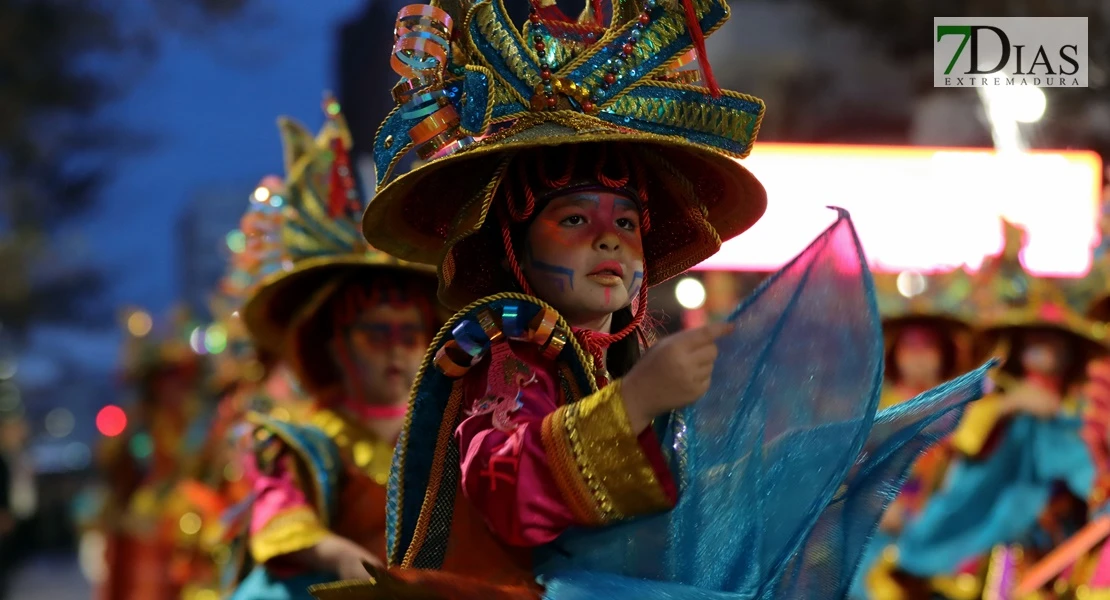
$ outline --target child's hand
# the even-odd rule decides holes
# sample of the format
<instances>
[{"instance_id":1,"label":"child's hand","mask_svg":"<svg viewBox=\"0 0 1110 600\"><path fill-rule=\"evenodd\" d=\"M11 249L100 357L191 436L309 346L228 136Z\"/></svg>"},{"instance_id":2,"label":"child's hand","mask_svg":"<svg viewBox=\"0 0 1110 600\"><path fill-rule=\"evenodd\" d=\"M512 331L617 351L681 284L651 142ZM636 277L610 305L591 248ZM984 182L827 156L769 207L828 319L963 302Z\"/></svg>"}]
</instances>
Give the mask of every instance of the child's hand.
<instances>
[{"instance_id":1,"label":"child's hand","mask_svg":"<svg viewBox=\"0 0 1110 600\"><path fill-rule=\"evenodd\" d=\"M730 323L715 323L677 333L663 339L648 351L622 380L622 390L625 406L633 431L639 434L658 416L693 403L709 389L714 363L717 357L716 340L734 329Z\"/></svg>"},{"instance_id":2,"label":"child's hand","mask_svg":"<svg viewBox=\"0 0 1110 600\"><path fill-rule=\"evenodd\" d=\"M1005 393L1005 405L1011 411L1029 414L1039 418L1048 418L1054 416L1059 410L1063 399L1055 392L1039 385L1023 382Z\"/></svg>"},{"instance_id":3,"label":"child's hand","mask_svg":"<svg viewBox=\"0 0 1110 600\"><path fill-rule=\"evenodd\" d=\"M344 549L337 558L336 572L340 580L364 580L369 579L373 576L366 566L384 570L384 566L378 558L368 551L352 543L351 546Z\"/></svg>"},{"instance_id":4,"label":"child's hand","mask_svg":"<svg viewBox=\"0 0 1110 600\"><path fill-rule=\"evenodd\" d=\"M380 569L384 569L382 561L367 550L347 538L331 533L315 546L294 553L290 555L293 560L312 570L324 572L334 572L342 580L365 580L373 577L363 564L365 563Z\"/></svg>"},{"instance_id":5,"label":"child's hand","mask_svg":"<svg viewBox=\"0 0 1110 600\"><path fill-rule=\"evenodd\" d=\"M883 514L880 520L879 526L879 530L884 533L895 536L901 533L905 523L905 512L902 507L895 505L891 505Z\"/></svg>"}]
</instances>

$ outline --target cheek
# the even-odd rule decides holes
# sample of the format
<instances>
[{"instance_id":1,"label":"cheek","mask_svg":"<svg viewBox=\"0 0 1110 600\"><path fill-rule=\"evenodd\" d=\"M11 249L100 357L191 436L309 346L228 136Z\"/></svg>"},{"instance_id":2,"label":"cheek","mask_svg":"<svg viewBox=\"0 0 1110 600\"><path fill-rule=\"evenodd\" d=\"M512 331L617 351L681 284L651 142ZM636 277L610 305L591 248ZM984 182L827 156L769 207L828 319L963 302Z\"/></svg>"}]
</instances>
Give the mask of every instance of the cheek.
<instances>
[{"instance_id":1,"label":"cheek","mask_svg":"<svg viewBox=\"0 0 1110 600\"><path fill-rule=\"evenodd\" d=\"M403 363L414 373L418 370L426 352L428 344L423 343L407 347L403 350Z\"/></svg>"},{"instance_id":2,"label":"cheek","mask_svg":"<svg viewBox=\"0 0 1110 600\"><path fill-rule=\"evenodd\" d=\"M565 255L566 252L590 245L593 235L587 227L568 228L559 226L558 222L547 220L538 220L533 227L530 236L530 247L533 255L542 260Z\"/></svg>"},{"instance_id":3,"label":"cheek","mask_svg":"<svg viewBox=\"0 0 1110 600\"><path fill-rule=\"evenodd\" d=\"M387 352L386 345L376 343L365 335L355 334L350 337L350 343L349 345L353 360L357 363L368 364L373 364L385 360Z\"/></svg>"},{"instance_id":4,"label":"cheek","mask_svg":"<svg viewBox=\"0 0 1110 600\"><path fill-rule=\"evenodd\" d=\"M627 247L631 254L639 260L641 264L639 266L641 271L643 266L642 263L644 256L642 236L638 233L632 233L626 232L621 234L622 243Z\"/></svg>"}]
</instances>

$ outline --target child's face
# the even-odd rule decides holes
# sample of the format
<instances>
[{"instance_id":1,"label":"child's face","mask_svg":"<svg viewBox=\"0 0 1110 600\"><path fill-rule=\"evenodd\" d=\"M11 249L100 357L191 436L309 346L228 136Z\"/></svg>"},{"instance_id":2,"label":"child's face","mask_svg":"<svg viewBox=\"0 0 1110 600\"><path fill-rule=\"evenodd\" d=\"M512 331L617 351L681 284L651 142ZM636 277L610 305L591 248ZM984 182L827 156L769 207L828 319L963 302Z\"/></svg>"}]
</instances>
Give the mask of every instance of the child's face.
<instances>
[{"instance_id":1,"label":"child's face","mask_svg":"<svg viewBox=\"0 0 1110 600\"><path fill-rule=\"evenodd\" d=\"M352 327L340 336L336 350L347 379L347 389L359 391L356 396L373 405L395 405L407 401L411 387L429 342L427 328L422 313L416 304L384 302L372 305L362 312Z\"/></svg>"},{"instance_id":2,"label":"child's face","mask_svg":"<svg viewBox=\"0 0 1110 600\"><path fill-rule=\"evenodd\" d=\"M894 352L894 358L899 373L904 380L929 384L934 384L940 381L943 358L939 334L933 330L925 327L908 327L898 338Z\"/></svg>"},{"instance_id":3,"label":"child's face","mask_svg":"<svg viewBox=\"0 0 1110 600\"><path fill-rule=\"evenodd\" d=\"M1058 335L1041 332L1037 332L1027 335L1021 357L1021 363L1024 370L1028 373L1034 373L1042 375L1055 376L1063 374L1069 354L1069 350L1067 340Z\"/></svg>"},{"instance_id":4,"label":"child's face","mask_svg":"<svg viewBox=\"0 0 1110 600\"><path fill-rule=\"evenodd\" d=\"M527 230L527 253L522 267L526 278L540 298L548 302L572 323L590 323L629 305L643 283L644 259L641 236L639 207L625 196L607 191L577 191L551 199Z\"/></svg>"}]
</instances>

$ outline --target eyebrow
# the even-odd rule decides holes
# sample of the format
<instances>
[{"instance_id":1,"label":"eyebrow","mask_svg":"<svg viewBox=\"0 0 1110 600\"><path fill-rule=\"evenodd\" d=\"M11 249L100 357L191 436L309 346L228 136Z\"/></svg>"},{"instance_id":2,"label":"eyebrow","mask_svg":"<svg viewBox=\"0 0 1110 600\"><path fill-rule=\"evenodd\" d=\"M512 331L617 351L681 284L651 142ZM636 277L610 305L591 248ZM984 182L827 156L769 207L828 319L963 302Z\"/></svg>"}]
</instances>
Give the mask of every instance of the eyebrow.
<instances>
[{"instance_id":1,"label":"eyebrow","mask_svg":"<svg viewBox=\"0 0 1110 600\"><path fill-rule=\"evenodd\" d=\"M622 197L618 197L615 201L616 206L629 210L639 212L639 208L638 204L628 199Z\"/></svg>"},{"instance_id":2,"label":"eyebrow","mask_svg":"<svg viewBox=\"0 0 1110 600\"><path fill-rule=\"evenodd\" d=\"M599 199L583 195L577 195L570 196L566 196L558 200L568 205L577 206L591 206L596 207L600 205ZM633 211L639 213L639 205L635 202L619 195L614 201L616 206L623 209Z\"/></svg>"}]
</instances>

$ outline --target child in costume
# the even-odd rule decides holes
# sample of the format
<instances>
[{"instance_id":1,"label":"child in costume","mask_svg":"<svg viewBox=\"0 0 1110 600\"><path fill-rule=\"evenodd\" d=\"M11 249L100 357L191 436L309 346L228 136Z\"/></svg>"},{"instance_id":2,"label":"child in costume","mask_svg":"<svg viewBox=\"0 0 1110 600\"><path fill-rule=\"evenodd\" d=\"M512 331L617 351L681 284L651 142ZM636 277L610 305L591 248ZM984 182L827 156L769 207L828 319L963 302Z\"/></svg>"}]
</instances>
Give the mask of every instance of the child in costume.
<instances>
[{"instance_id":1,"label":"child in costume","mask_svg":"<svg viewBox=\"0 0 1110 600\"><path fill-rule=\"evenodd\" d=\"M690 84L697 72L675 70L729 14L723 1L674 2L614 3L608 27L599 1L575 22L551 4L537 3L522 35L514 29L500 2L408 6L400 12L393 64L403 78L393 91L400 104L383 125L374 144L380 186L364 217L363 231L371 243L403 259L439 265L440 301L457 312L432 343L418 378L390 478L388 572L373 568L372 580L313 587L316 596L388 598L638 597L670 591L680 598L712 590L803 598L823 584L844 595L860 552L881 511L887 481L897 481L910 459L955 420L955 408L977 394L980 372L876 422L882 347L870 278L845 214L803 256L773 278L730 320L666 337L647 351L646 290L702 261L757 221L765 207L765 191L735 159L749 152L765 108L757 98L717 89L703 60L709 90ZM394 180L393 167L412 147L428 163ZM836 363L825 372L814 356ZM812 372L787 374L795 364Z\"/></svg>"},{"instance_id":2,"label":"child in costume","mask_svg":"<svg viewBox=\"0 0 1110 600\"><path fill-rule=\"evenodd\" d=\"M1095 477L1087 502L1091 518L1089 523L1036 564L1019 582L1016 592L1020 594L1042 587L1047 582L1053 582L1053 589L1072 595L1067 597L1099 599L1110 595L1110 551L1105 541L1110 534L1110 515L1107 511L1107 501L1110 490L1110 367L1105 359L1093 361L1088 368L1089 381L1084 389L1087 401L1082 411L1083 423L1081 435L1086 443L1095 467ZM1087 315L1089 319L1103 325L1110 321L1110 296L1103 295L1090 304ZM1097 284L1101 284L1101 280L1097 275L1091 279Z\"/></svg>"},{"instance_id":3,"label":"child in costume","mask_svg":"<svg viewBox=\"0 0 1110 600\"><path fill-rule=\"evenodd\" d=\"M385 485L393 446L402 424L409 390L423 351L438 326L433 273L426 267L405 263L367 247L359 234L358 221L363 205L348 157L349 135L335 100L324 103L328 121L316 140L297 123L281 120L287 168L282 229L286 268L267 277L242 307L243 320L261 350L284 357L315 404L302 423L256 413L248 417L257 426L254 435L253 503L250 510L249 555L256 565L235 590L234 599L307 598L307 584L365 573L364 563L381 563L385 553Z\"/></svg>"},{"instance_id":4,"label":"child in costume","mask_svg":"<svg viewBox=\"0 0 1110 600\"><path fill-rule=\"evenodd\" d=\"M239 311L261 278L281 269L280 209L274 206L280 199L279 190L266 187L274 178L266 178L252 196L251 206L242 219L240 228L247 242L231 254L227 272L219 283L210 303L210 309L215 321L204 330L211 366L210 382L220 400L213 414L205 423L205 438L198 452L194 467L179 484L176 496L182 506L182 520L188 530L179 542L172 569L182 588L182 600L191 600L218 595L222 585L220 574L232 568L233 549L228 542L239 537L245 529L245 519L235 518L250 501L251 481L246 475L252 437L246 419L249 410L269 414L276 404L266 388L273 388L275 359L254 349Z\"/></svg>"},{"instance_id":5,"label":"child in costume","mask_svg":"<svg viewBox=\"0 0 1110 600\"><path fill-rule=\"evenodd\" d=\"M919 277L924 289L904 289L906 284L899 286L902 276L876 276L880 312L884 312L883 329L886 342L885 380L879 408L892 407L925 392L962 372L968 362L971 327L961 316L971 289L969 275L962 270ZM852 593L853 597L898 598L897 582L891 581L886 568L893 562L890 551L882 553L897 537L905 523L918 513L931 495L941 484L949 462L950 450L946 443L940 443L918 459L897 497L884 513L877 533L860 567ZM872 563L880 557L884 558L877 566Z\"/></svg>"},{"instance_id":6,"label":"child in costume","mask_svg":"<svg viewBox=\"0 0 1110 600\"><path fill-rule=\"evenodd\" d=\"M898 565L908 580L923 586L926 579L947 596L957 598L1006 593L1018 574L1081 527L1086 519L1085 501L1091 490L1093 471L1092 459L1080 436L1081 386L1087 361L1105 352L1104 340L1093 323L1072 312L1049 282L1025 276L980 283L994 290L999 304L979 309L987 324L981 335L981 348L1007 357L994 379L1000 389L970 409L952 438L952 446L959 454L944 488L931 499L918 519L906 528L898 542Z\"/></svg>"},{"instance_id":7,"label":"child in costume","mask_svg":"<svg viewBox=\"0 0 1110 600\"><path fill-rule=\"evenodd\" d=\"M107 600L135 598L176 598L181 589L170 575L170 567L179 529L168 504L181 468L183 440L203 370L201 359L188 347L189 316L178 310L169 321L145 327L128 327L129 336L124 345L125 378L137 388L137 403L130 412L126 430L119 435L106 439L100 451L102 468L109 478L109 493L103 517L106 529L106 576L98 596ZM149 320L149 316L132 310L127 319Z\"/></svg>"}]
</instances>

